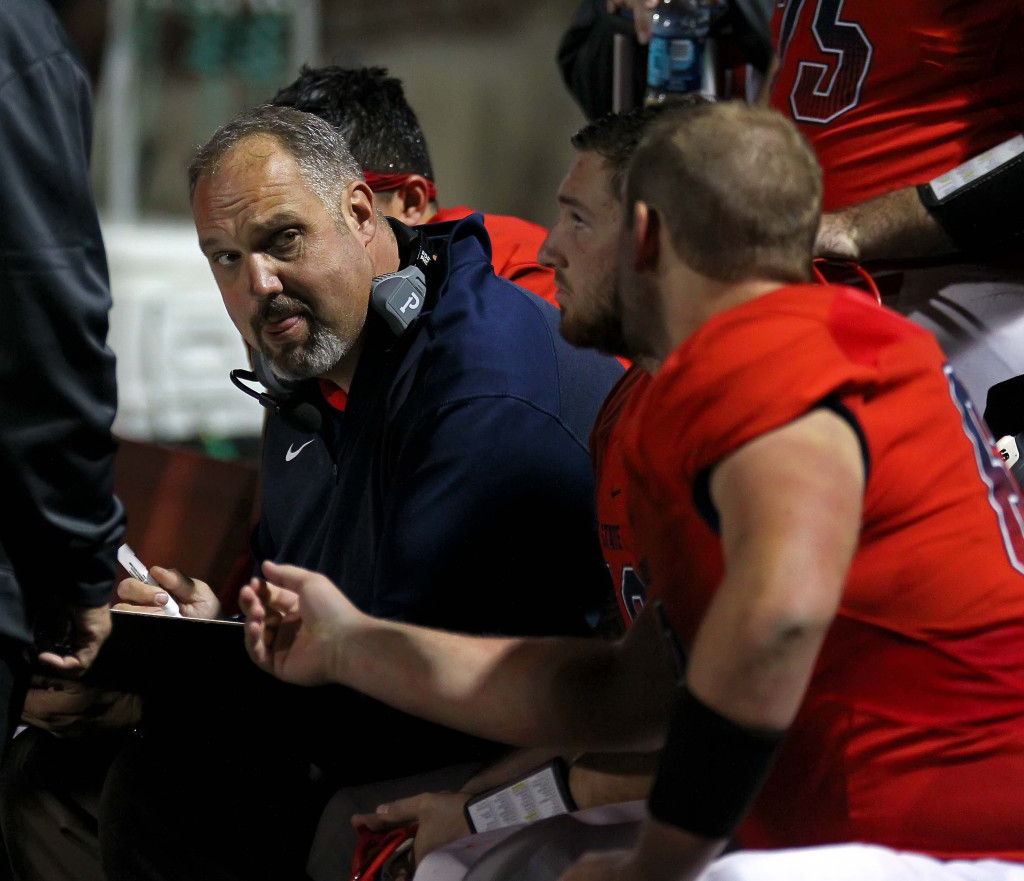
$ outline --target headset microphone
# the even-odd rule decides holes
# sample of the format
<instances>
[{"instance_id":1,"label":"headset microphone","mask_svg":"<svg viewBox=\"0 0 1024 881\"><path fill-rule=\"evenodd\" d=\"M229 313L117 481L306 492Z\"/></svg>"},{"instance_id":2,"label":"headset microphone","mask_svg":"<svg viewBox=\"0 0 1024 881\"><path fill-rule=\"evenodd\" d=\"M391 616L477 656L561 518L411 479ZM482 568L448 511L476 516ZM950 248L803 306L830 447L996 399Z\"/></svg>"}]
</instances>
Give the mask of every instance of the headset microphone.
<instances>
[{"instance_id":1,"label":"headset microphone","mask_svg":"<svg viewBox=\"0 0 1024 881\"><path fill-rule=\"evenodd\" d=\"M267 394L261 393L245 385L242 380L249 382L256 382L260 381L253 371L240 369L230 371L230 379L237 388L258 401L261 405L275 413L289 428L304 433L315 433L320 429L322 421L321 413L313 404L303 401L298 402L280 401Z\"/></svg>"}]
</instances>

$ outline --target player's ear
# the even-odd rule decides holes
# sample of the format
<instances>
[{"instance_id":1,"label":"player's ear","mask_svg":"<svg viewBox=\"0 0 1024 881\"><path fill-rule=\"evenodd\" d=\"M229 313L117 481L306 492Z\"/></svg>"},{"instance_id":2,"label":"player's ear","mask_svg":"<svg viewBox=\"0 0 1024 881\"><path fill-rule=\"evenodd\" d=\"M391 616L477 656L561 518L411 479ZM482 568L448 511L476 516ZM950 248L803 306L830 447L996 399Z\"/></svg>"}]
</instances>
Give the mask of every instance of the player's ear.
<instances>
[{"instance_id":1,"label":"player's ear","mask_svg":"<svg viewBox=\"0 0 1024 881\"><path fill-rule=\"evenodd\" d=\"M430 213L430 183L424 176L412 174L408 177L395 193L395 203L399 208L397 219L408 225L417 225L425 222L427 217Z\"/></svg>"},{"instance_id":2,"label":"player's ear","mask_svg":"<svg viewBox=\"0 0 1024 881\"><path fill-rule=\"evenodd\" d=\"M661 216L657 209L642 201L638 201L633 205L632 244L634 270L638 272L651 271L657 267L660 251Z\"/></svg>"}]
</instances>

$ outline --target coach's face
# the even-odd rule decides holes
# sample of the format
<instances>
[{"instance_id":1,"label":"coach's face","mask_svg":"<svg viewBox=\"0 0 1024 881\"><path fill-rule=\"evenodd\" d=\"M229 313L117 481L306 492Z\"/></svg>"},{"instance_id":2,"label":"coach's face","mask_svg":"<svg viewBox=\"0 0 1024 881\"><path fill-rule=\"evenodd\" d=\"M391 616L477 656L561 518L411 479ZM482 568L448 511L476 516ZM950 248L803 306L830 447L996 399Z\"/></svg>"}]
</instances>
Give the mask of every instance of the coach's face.
<instances>
[{"instance_id":1,"label":"coach's face","mask_svg":"<svg viewBox=\"0 0 1024 881\"><path fill-rule=\"evenodd\" d=\"M621 225L621 203L612 190L612 173L605 159L595 152L578 152L558 190L559 215L539 252L540 262L555 269L557 300L561 308L561 332L567 341L579 347L591 347L610 354L627 355L622 337L619 304L614 265L618 232Z\"/></svg>"},{"instance_id":2,"label":"coach's face","mask_svg":"<svg viewBox=\"0 0 1024 881\"><path fill-rule=\"evenodd\" d=\"M341 204L332 212L305 182L293 157L270 136L257 135L244 139L225 154L216 170L199 178L193 198L193 213L201 247L209 262L230 317L247 342L264 356L276 373L286 378L309 378L347 369L350 374L358 350L365 321L373 269L351 210L353 183L345 190Z\"/></svg>"}]
</instances>

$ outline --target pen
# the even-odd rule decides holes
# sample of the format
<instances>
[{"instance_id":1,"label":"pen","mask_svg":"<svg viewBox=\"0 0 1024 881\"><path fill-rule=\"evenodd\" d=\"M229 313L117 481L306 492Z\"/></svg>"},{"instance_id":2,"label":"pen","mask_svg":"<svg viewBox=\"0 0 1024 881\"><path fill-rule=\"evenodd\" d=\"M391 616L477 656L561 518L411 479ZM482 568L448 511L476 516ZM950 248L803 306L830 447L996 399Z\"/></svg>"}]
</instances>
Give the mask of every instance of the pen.
<instances>
[{"instance_id":1,"label":"pen","mask_svg":"<svg viewBox=\"0 0 1024 881\"><path fill-rule=\"evenodd\" d=\"M155 586L160 586L151 576L147 568L138 558L127 544L122 544L117 551L117 558L122 567L133 577L142 582ZM166 615L177 617L182 617L177 603L168 590L161 588L168 596L167 604L163 608Z\"/></svg>"}]
</instances>

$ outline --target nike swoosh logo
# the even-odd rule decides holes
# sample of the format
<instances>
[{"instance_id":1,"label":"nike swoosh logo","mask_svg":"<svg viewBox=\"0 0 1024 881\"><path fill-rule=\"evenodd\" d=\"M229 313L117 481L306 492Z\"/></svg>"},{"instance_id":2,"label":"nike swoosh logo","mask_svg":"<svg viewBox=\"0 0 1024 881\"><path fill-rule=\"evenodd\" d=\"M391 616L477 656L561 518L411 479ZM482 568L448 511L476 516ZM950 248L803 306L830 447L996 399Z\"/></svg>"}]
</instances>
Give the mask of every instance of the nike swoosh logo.
<instances>
[{"instance_id":1,"label":"nike swoosh logo","mask_svg":"<svg viewBox=\"0 0 1024 881\"><path fill-rule=\"evenodd\" d=\"M305 447L312 443L314 439L311 439L302 445L297 449L293 450L291 445L290 445L285 457L287 463L295 459Z\"/></svg>"}]
</instances>

